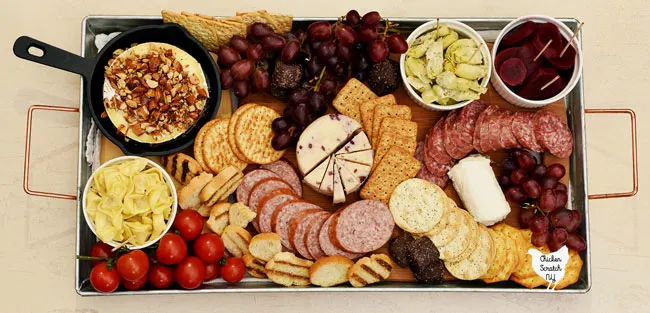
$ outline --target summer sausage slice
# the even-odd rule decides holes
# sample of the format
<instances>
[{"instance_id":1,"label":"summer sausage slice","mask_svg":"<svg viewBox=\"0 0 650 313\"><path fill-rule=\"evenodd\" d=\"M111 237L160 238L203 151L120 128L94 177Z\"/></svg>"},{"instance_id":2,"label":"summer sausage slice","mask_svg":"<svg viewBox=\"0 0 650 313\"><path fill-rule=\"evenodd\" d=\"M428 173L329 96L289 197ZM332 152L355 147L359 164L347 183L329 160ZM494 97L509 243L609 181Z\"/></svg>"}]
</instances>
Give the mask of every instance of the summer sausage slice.
<instances>
[{"instance_id":1,"label":"summer sausage slice","mask_svg":"<svg viewBox=\"0 0 650 313\"><path fill-rule=\"evenodd\" d=\"M277 189L286 188L291 189L291 186L287 184L284 180L275 177L271 177L262 180L255 184L251 191L249 195L248 202L248 206L253 212L257 212L258 208L259 201L269 192Z\"/></svg>"},{"instance_id":2,"label":"summer sausage slice","mask_svg":"<svg viewBox=\"0 0 650 313\"><path fill-rule=\"evenodd\" d=\"M295 252L290 242L289 234L290 222L294 215L301 211L315 209L323 210L319 206L300 200L292 200L284 203L275 210L271 219L272 230L280 236L282 245L287 251Z\"/></svg>"},{"instance_id":3,"label":"summer sausage slice","mask_svg":"<svg viewBox=\"0 0 650 313\"><path fill-rule=\"evenodd\" d=\"M533 119L536 113L531 112L516 111L514 115L511 126L511 130L517 140L523 147L536 152L541 152L545 149L539 144L534 131Z\"/></svg>"},{"instance_id":4,"label":"summer sausage slice","mask_svg":"<svg viewBox=\"0 0 650 313\"><path fill-rule=\"evenodd\" d=\"M263 196L258 205L257 218L259 225L258 231L261 233L268 232L272 232L271 218L275 209L286 202L299 199L290 188L280 188L267 193Z\"/></svg>"},{"instance_id":5,"label":"summer sausage slice","mask_svg":"<svg viewBox=\"0 0 650 313\"><path fill-rule=\"evenodd\" d=\"M330 236L333 243L342 249L354 253L365 253L373 251L381 247L389 240L395 225L392 215L386 204L376 200L362 200L351 204L344 208L334 219L334 221L330 227Z\"/></svg>"},{"instance_id":6,"label":"summer sausage slice","mask_svg":"<svg viewBox=\"0 0 650 313\"><path fill-rule=\"evenodd\" d=\"M294 167L289 160L284 158L269 164L263 164L260 168L268 170L276 174L288 183L293 189L296 194L300 197L302 197L302 185L301 180L296 172Z\"/></svg>"},{"instance_id":7,"label":"summer sausage slice","mask_svg":"<svg viewBox=\"0 0 650 313\"><path fill-rule=\"evenodd\" d=\"M544 148L548 149L550 153L558 157L563 158L569 157L573 149L573 139L572 134L566 123L558 116L547 111L539 111L535 113L533 122L535 135L538 141Z\"/></svg>"},{"instance_id":8,"label":"summer sausage slice","mask_svg":"<svg viewBox=\"0 0 650 313\"><path fill-rule=\"evenodd\" d=\"M323 215L329 216L329 213L320 209L309 209L296 213L290 222L289 235L290 242L294 250L296 251L305 258L310 259L314 259L314 257L310 254L306 245L305 237L309 230L309 228L314 220Z\"/></svg>"},{"instance_id":9,"label":"summer sausage slice","mask_svg":"<svg viewBox=\"0 0 650 313\"><path fill-rule=\"evenodd\" d=\"M327 255L325 253L321 248L319 240L319 235L324 223L325 223L332 214L328 212L323 212L327 214L316 214L316 217L312 220L304 237L304 243L307 249L309 254L316 260Z\"/></svg>"},{"instance_id":10,"label":"summer sausage slice","mask_svg":"<svg viewBox=\"0 0 650 313\"><path fill-rule=\"evenodd\" d=\"M361 253L351 253L340 249L335 246L330 239L330 228L334 219L340 212L332 214L324 223L320 231L319 236L319 243L322 250L329 256L337 255L344 256L350 259L356 259L364 255Z\"/></svg>"},{"instance_id":11,"label":"summer sausage slice","mask_svg":"<svg viewBox=\"0 0 650 313\"><path fill-rule=\"evenodd\" d=\"M243 178L240 184L237 189L236 195L237 201L248 205L248 201L251 190L258 182L264 179L269 178L280 178L278 175L270 171L262 169L256 169L246 174Z\"/></svg>"}]
</instances>

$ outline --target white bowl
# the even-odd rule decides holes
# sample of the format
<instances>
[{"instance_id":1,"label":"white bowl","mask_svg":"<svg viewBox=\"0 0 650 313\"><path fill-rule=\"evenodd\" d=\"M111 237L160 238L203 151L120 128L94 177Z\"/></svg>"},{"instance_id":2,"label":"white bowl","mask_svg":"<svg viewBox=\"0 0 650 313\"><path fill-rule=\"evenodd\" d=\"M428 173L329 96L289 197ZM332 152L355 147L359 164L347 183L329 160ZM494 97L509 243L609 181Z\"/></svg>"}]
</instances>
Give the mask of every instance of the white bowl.
<instances>
[{"instance_id":1,"label":"white bowl","mask_svg":"<svg viewBox=\"0 0 650 313\"><path fill-rule=\"evenodd\" d=\"M486 77L482 78L480 86L487 87L491 77L493 67L489 49L481 36L473 29L467 25L456 20L444 19L440 19L439 22L435 20L424 23L413 31L406 40L409 45L416 39L425 33L435 29L437 24L441 25L445 25L458 33L460 38L469 38L475 41L479 47L485 63L488 67L488 72ZM400 58L400 72L403 83L409 97L420 106L430 110L445 111L454 110L465 106L474 100L469 100L450 105L441 105L433 103L430 104L423 101L420 96L406 80L405 63L405 58L406 54L402 54Z\"/></svg>"},{"instance_id":2,"label":"white bowl","mask_svg":"<svg viewBox=\"0 0 650 313\"><path fill-rule=\"evenodd\" d=\"M158 236L141 245L126 244L125 246L132 250L142 249L156 243L164 234L168 233L172 226L177 210L178 199L174 182L167 172L158 164L148 159L135 156L122 156L109 161L100 166L89 178L84 189L82 201L82 208L85 220L92 232L98 237L95 228L94 223L87 213L86 206L86 197L95 175L99 169L101 169L107 166L118 164L127 161L137 159L145 159L148 165L158 170L163 176L170 190L173 199L172 208L169 220L167 222L165 230ZM124 244L121 242L111 241L105 243L113 247L114 247Z\"/></svg>"},{"instance_id":3,"label":"white bowl","mask_svg":"<svg viewBox=\"0 0 650 313\"><path fill-rule=\"evenodd\" d=\"M498 75L498 71L492 66L495 73L491 79L492 84L497 92L508 102L520 107L529 108L539 108L547 105L565 97L576 85L582 74L582 70L583 62L581 49L577 39L574 39L571 43L576 52L576 59L573 73L569 81L563 90L552 98L541 100L531 100L521 97L508 88ZM557 26L562 36L568 41L574 33L565 24L551 17L542 15L527 15L519 18L511 22L505 26L498 36L492 48L492 58L495 59L501 40L506 34L519 25L527 21L531 21L539 23L551 22Z\"/></svg>"}]
</instances>

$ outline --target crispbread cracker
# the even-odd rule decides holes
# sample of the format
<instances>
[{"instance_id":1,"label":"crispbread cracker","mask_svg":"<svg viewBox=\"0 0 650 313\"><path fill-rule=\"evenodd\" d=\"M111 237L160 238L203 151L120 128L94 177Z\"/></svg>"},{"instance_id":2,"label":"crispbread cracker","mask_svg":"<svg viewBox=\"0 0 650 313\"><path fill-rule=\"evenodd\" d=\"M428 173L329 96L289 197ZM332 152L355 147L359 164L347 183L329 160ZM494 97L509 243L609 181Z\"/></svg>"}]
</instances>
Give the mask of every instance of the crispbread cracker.
<instances>
[{"instance_id":1,"label":"crispbread cracker","mask_svg":"<svg viewBox=\"0 0 650 313\"><path fill-rule=\"evenodd\" d=\"M217 120L212 120L203 125L203 126L198 133L195 139L193 149L194 157L201 166L204 171L210 172L210 169L204 159L203 152L203 145L206 132L219 121Z\"/></svg>"},{"instance_id":2,"label":"crispbread cracker","mask_svg":"<svg viewBox=\"0 0 650 313\"><path fill-rule=\"evenodd\" d=\"M405 150L399 147L393 146L386 154L366 183L360 193L361 198L378 200L388 204L390 196L395 188L402 182L415 176L421 167L421 163Z\"/></svg>"},{"instance_id":3,"label":"crispbread cracker","mask_svg":"<svg viewBox=\"0 0 650 313\"><path fill-rule=\"evenodd\" d=\"M284 154L285 150L278 151L272 148L271 142L275 134L271 129L271 125L274 119L280 117L279 113L268 107L259 105L245 111L240 117L235 127L236 132L235 137L237 146L244 156L249 160L257 164L266 164L274 162L280 159Z\"/></svg>"},{"instance_id":4,"label":"crispbread cracker","mask_svg":"<svg viewBox=\"0 0 650 313\"><path fill-rule=\"evenodd\" d=\"M386 117L381 121L378 134L374 134L378 136L378 140L380 140L384 133L389 133L400 134L407 137L411 137L416 141L418 127L417 123L413 121L406 119L398 117Z\"/></svg>"},{"instance_id":5,"label":"crispbread cracker","mask_svg":"<svg viewBox=\"0 0 650 313\"><path fill-rule=\"evenodd\" d=\"M208 50L217 51L222 43L219 42L220 23L214 20L201 18L197 16L180 14L173 12L162 10L161 13L164 23L175 23L184 27L189 33L203 44Z\"/></svg>"},{"instance_id":6,"label":"crispbread cracker","mask_svg":"<svg viewBox=\"0 0 650 313\"><path fill-rule=\"evenodd\" d=\"M415 136L405 136L399 133L393 133L386 132L382 136L377 145L373 163L373 168L382 161L381 160L388 150L393 146L397 146L402 148L412 155L414 156L417 145L417 141Z\"/></svg>"},{"instance_id":7,"label":"crispbread cracker","mask_svg":"<svg viewBox=\"0 0 650 313\"><path fill-rule=\"evenodd\" d=\"M258 105L253 103L249 103L242 106L237 109L233 114L230 120L228 127L228 142L233 152L239 159L248 163L252 163L246 157L239 149L237 146L235 138L236 130L236 125L241 115L247 110Z\"/></svg>"},{"instance_id":8,"label":"crispbread cracker","mask_svg":"<svg viewBox=\"0 0 650 313\"><path fill-rule=\"evenodd\" d=\"M392 105L396 104L396 100L392 93L384 96L364 102L359 105L360 116L361 116L363 128L369 138L372 138L373 117L374 113L374 108L378 105Z\"/></svg>"},{"instance_id":9,"label":"crispbread cracker","mask_svg":"<svg viewBox=\"0 0 650 313\"><path fill-rule=\"evenodd\" d=\"M185 12L181 12L181 15L192 18L198 18L210 23L213 23L214 25L218 40L220 46L227 45L230 43L230 39L235 35L246 36L246 25L241 17L231 17L222 19L200 14L189 13Z\"/></svg>"},{"instance_id":10,"label":"crispbread cracker","mask_svg":"<svg viewBox=\"0 0 650 313\"><path fill-rule=\"evenodd\" d=\"M411 114L411 110L408 106L404 105L377 105L374 110L373 117L372 143L373 147L377 147L377 143L379 139L380 129L381 123L384 118L389 117L395 117L410 120L412 116Z\"/></svg>"},{"instance_id":11,"label":"crispbread cracker","mask_svg":"<svg viewBox=\"0 0 650 313\"><path fill-rule=\"evenodd\" d=\"M255 12L237 12L236 15L242 17L245 24L249 26L257 22L265 23L272 27L275 33L281 34L291 32L293 18L291 15L281 14L269 13L264 10L260 10Z\"/></svg>"},{"instance_id":12,"label":"crispbread cracker","mask_svg":"<svg viewBox=\"0 0 650 313\"><path fill-rule=\"evenodd\" d=\"M461 213L458 208L454 205L448 204L448 208L449 214L447 218L448 223L438 234L426 235L433 242L436 247L442 247L448 244L455 238L458 233L462 223L464 219ZM448 198L447 202L452 202L454 201Z\"/></svg>"},{"instance_id":13,"label":"crispbread cracker","mask_svg":"<svg viewBox=\"0 0 650 313\"><path fill-rule=\"evenodd\" d=\"M495 252L493 240L487 228L481 224L479 224L478 229L479 234L475 249L473 251L468 257L457 262L451 262L445 261L445 266L450 273L456 278L464 280L472 280L477 279L482 276L487 272L493 261Z\"/></svg>"},{"instance_id":14,"label":"crispbread cracker","mask_svg":"<svg viewBox=\"0 0 650 313\"><path fill-rule=\"evenodd\" d=\"M203 154L205 162L213 173L220 173L226 166L230 165L243 170L247 165L247 163L240 160L235 156L227 141L227 131L229 119L224 118L222 119L217 119L217 121L206 133L203 142Z\"/></svg>"},{"instance_id":15,"label":"crispbread cracker","mask_svg":"<svg viewBox=\"0 0 650 313\"><path fill-rule=\"evenodd\" d=\"M335 109L341 113L350 117L360 123L362 123L359 107L359 104L377 98L378 96L364 84L360 81L352 77L339 92L332 103Z\"/></svg>"},{"instance_id":16,"label":"crispbread cracker","mask_svg":"<svg viewBox=\"0 0 650 313\"><path fill-rule=\"evenodd\" d=\"M399 184L392 193L389 202L389 208L396 224L405 231L412 233L425 233L434 228L441 220L447 205L446 200L447 196L438 186L428 181L416 178L412 178L405 181Z\"/></svg>"}]
</instances>

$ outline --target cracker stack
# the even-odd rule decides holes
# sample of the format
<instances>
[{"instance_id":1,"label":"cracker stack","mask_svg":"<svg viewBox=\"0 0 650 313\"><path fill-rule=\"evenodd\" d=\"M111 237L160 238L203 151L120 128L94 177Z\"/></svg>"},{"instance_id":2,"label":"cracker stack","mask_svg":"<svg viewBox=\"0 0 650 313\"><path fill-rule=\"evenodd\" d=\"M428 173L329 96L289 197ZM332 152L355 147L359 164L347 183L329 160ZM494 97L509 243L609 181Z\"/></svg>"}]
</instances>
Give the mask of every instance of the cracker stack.
<instances>
[{"instance_id":1,"label":"cracker stack","mask_svg":"<svg viewBox=\"0 0 650 313\"><path fill-rule=\"evenodd\" d=\"M386 153L380 162L376 166L360 193L361 198L377 200L388 203L392 192L399 184L408 179L415 177L421 166L421 162L413 157L413 153L397 146L392 146Z\"/></svg>"}]
</instances>

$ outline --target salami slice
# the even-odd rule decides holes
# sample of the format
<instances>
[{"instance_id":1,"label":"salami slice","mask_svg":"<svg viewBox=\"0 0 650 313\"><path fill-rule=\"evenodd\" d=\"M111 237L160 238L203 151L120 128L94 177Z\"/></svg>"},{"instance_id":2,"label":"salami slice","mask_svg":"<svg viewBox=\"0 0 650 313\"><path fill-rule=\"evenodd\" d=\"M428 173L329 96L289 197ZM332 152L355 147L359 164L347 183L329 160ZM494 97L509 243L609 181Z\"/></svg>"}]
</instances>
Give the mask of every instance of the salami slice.
<instances>
[{"instance_id":1,"label":"salami slice","mask_svg":"<svg viewBox=\"0 0 650 313\"><path fill-rule=\"evenodd\" d=\"M487 138L489 127L489 123L492 116L499 108L495 105L490 105L480 114L475 127L474 137L473 144L475 149L483 153L488 151L484 149L484 145L487 146Z\"/></svg>"},{"instance_id":2,"label":"salami slice","mask_svg":"<svg viewBox=\"0 0 650 313\"><path fill-rule=\"evenodd\" d=\"M484 152L489 152L497 150L500 146L499 140L500 136L501 128L501 121L506 111L498 108L491 115L487 117L485 123L487 122L487 130L484 137L481 138L481 146Z\"/></svg>"},{"instance_id":3,"label":"salami slice","mask_svg":"<svg viewBox=\"0 0 650 313\"><path fill-rule=\"evenodd\" d=\"M415 158L421 162L425 161L424 160L424 141L419 141L416 146L416 150L414 156ZM426 142L426 137L425 140Z\"/></svg>"},{"instance_id":4,"label":"salami slice","mask_svg":"<svg viewBox=\"0 0 650 313\"><path fill-rule=\"evenodd\" d=\"M444 147L446 151L452 158L457 159L461 159L464 157L462 149L458 146L461 144L459 137L459 135L456 131L456 126L458 111L454 110L449 113L446 118L443 127L443 139Z\"/></svg>"},{"instance_id":5,"label":"salami slice","mask_svg":"<svg viewBox=\"0 0 650 313\"><path fill-rule=\"evenodd\" d=\"M305 245L307 248L309 254L316 260L327 255L325 253L321 248L319 240L319 235L324 223L326 222L331 215L329 212L324 212L327 214L316 214L316 216L311 222L308 230L304 237Z\"/></svg>"},{"instance_id":6,"label":"salami slice","mask_svg":"<svg viewBox=\"0 0 650 313\"><path fill-rule=\"evenodd\" d=\"M441 164L434 160L430 162L425 164L427 168L433 175L440 176L446 175L447 172L451 169L452 165L453 164Z\"/></svg>"},{"instance_id":7,"label":"salami slice","mask_svg":"<svg viewBox=\"0 0 650 313\"><path fill-rule=\"evenodd\" d=\"M248 201L250 192L254 185L263 179L272 177L276 178L280 178L278 175L270 171L262 169L257 169L248 173L243 177L242 181L238 187L236 193L237 201L248 205Z\"/></svg>"},{"instance_id":8,"label":"salami slice","mask_svg":"<svg viewBox=\"0 0 650 313\"><path fill-rule=\"evenodd\" d=\"M340 211L333 214L324 222L319 234L319 241L320 247L326 255L330 256L337 255L344 256L350 259L356 259L364 255L360 253L351 253L340 249L335 246L330 239L330 230L332 223L334 219L340 212Z\"/></svg>"},{"instance_id":9,"label":"salami slice","mask_svg":"<svg viewBox=\"0 0 650 313\"><path fill-rule=\"evenodd\" d=\"M272 191L266 194L260 201L258 207L258 214L257 218L259 225L259 232L262 233L268 232L272 232L272 225L271 220L275 209L287 202L300 199L293 193L291 188L280 188Z\"/></svg>"},{"instance_id":10,"label":"salami slice","mask_svg":"<svg viewBox=\"0 0 650 313\"><path fill-rule=\"evenodd\" d=\"M563 159L571 155L573 148L573 139L572 134L566 123L558 116L548 111L537 111L533 119L535 136L540 144L552 154Z\"/></svg>"},{"instance_id":11,"label":"salami slice","mask_svg":"<svg viewBox=\"0 0 650 313\"><path fill-rule=\"evenodd\" d=\"M487 107L482 101L474 101L462 108L462 109L458 115L455 125L455 131L458 136L458 146L459 152L465 157L474 149L473 142L477 121L480 115Z\"/></svg>"},{"instance_id":12,"label":"salami slice","mask_svg":"<svg viewBox=\"0 0 650 313\"><path fill-rule=\"evenodd\" d=\"M272 230L280 236L282 246L286 248L288 251L295 252L291 244L289 236L290 222L294 215L301 211L315 209L323 210L319 206L300 200L292 200L284 203L275 210L271 219Z\"/></svg>"},{"instance_id":13,"label":"salami slice","mask_svg":"<svg viewBox=\"0 0 650 313\"><path fill-rule=\"evenodd\" d=\"M514 112L510 111L504 111L504 116L500 122L501 124L500 137L499 139L500 147L504 149L508 149L521 148L518 142L511 129L511 127L514 117Z\"/></svg>"},{"instance_id":14,"label":"salami slice","mask_svg":"<svg viewBox=\"0 0 650 313\"><path fill-rule=\"evenodd\" d=\"M295 214L290 223L289 238L293 249L305 258L310 259L315 259L309 252L307 247L305 238L314 220L318 220L318 216L329 216L329 212L319 209L308 209Z\"/></svg>"},{"instance_id":15,"label":"salami slice","mask_svg":"<svg viewBox=\"0 0 650 313\"><path fill-rule=\"evenodd\" d=\"M349 205L343 209L334 219L330 228L330 239L334 245L346 251L354 253L367 253L375 250L383 246L389 240L395 225L392 215L387 205L382 202L375 200L360 200Z\"/></svg>"},{"instance_id":16,"label":"salami slice","mask_svg":"<svg viewBox=\"0 0 650 313\"><path fill-rule=\"evenodd\" d=\"M445 189L448 183L449 179L447 174L441 175L442 176L435 175L429 171L427 167L423 165L420 170L415 177L426 180L435 184L440 187L440 188Z\"/></svg>"},{"instance_id":17,"label":"salami slice","mask_svg":"<svg viewBox=\"0 0 650 313\"><path fill-rule=\"evenodd\" d=\"M428 167L434 166L433 162L435 161L439 164L451 164L453 160L446 151L444 146L443 137L443 126L445 122L445 118L443 117L438 121L430 131L426 140L424 150L424 162L427 166L432 172L435 171Z\"/></svg>"},{"instance_id":18,"label":"salami slice","mask_svg":"<svg viewBox=\"0 0 650 313\"><path fill-rule=\"evenodd\" d=\"M265 164L260 166L260 168L268 170L276 174L288 183L293 189L296 194L300 197L302 197L302 185L301 180L296 171L292 163L284 158L269 164Z\"/></svg>"},{"instance_id":19,"label":"salami slice","mask_svg":"<svg viewBox=\"0 0 650 313\"><path fill-rule=\"evenodd\" d=\"M527 149L537 152L541 152L545 149L539 144L535 135L533 119L536 113L519 111L515 112L511 126L511 130L516 138L520 145Z\"/></svg>"}]
</instances>

